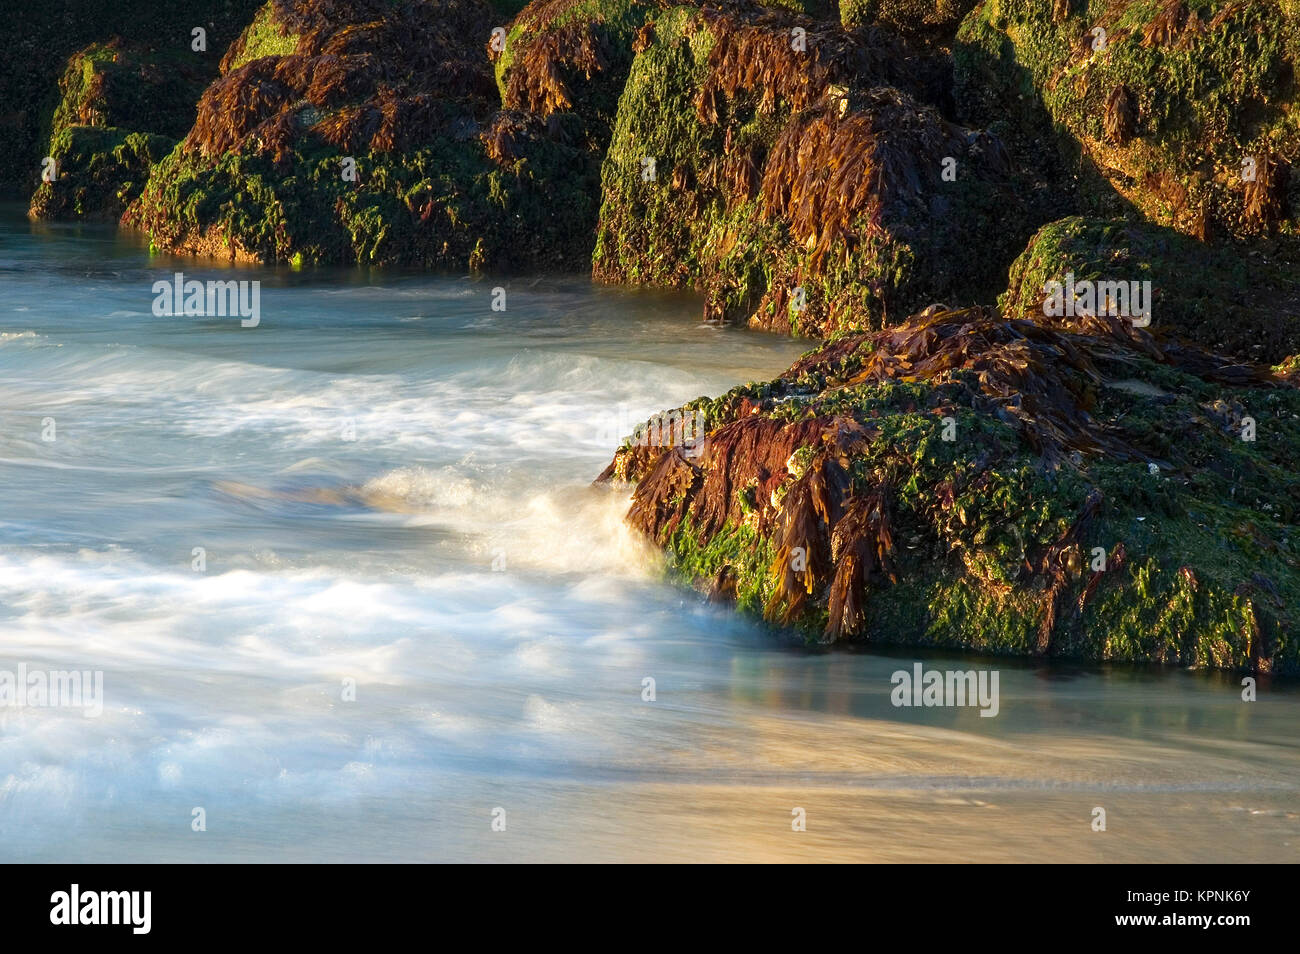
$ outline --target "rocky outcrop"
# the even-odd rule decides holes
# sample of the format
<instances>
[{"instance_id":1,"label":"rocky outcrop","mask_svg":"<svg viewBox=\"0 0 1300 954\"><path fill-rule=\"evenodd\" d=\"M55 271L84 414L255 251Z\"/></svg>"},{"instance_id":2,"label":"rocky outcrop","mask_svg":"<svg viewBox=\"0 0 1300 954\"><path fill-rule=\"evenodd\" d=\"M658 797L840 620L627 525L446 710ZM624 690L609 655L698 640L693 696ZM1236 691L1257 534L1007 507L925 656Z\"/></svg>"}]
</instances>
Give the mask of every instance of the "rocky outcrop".
<instances>
[{"instance_id":1,"label":"rocky outcrop","mask_svg":"<svg viewBox=\"0 0 1300 954\"><path fill-rule=\"evenodd\" d=\"M94 44L72 56L59 83L60 100L53 114L51 135L46 154L53 163L49 177L38 186L31 199L30 214L35 218L74 218L116 221L142 190L153 164L164 157L194 121L195 103L211 79L211 70L187 51L155 51L117 39Z\"/></svg>"},{"instance_id":2,"label":"rocky outcrop","mask_svg":"<svg viewBox=\"0 0 1300 954\"><path fill-rule=\"evenodd\" d=\"M1217 353L1252 362L1274 364L1300 351L1300 267L1266 247L1207 245L1168 228L1129 220L1105 220L1071 217L1043 226L1011 269L1008 288L999 302L1004 315L1067 328L1077 323L1068 315L1049 316L1045 291L1052 282L1086 284L1150 282L1149 332L1165 339L1177 339ZM1070 309L1078 312L1103 310L1104 302L1094 302L1090 309Z\"/></svg>"},{"instance_id":3,"label":"rocky outcrop","mask_svg":"<svg viewBox=\"0 0 1300 954\"><path fill-rule=\"evenodd\" d=\"M602 175L602 208L592 272L601 280L701 287L707 294L706 317L799 334L822 335L845 327L880 327L935 299L989 300L1001 286L1007 266L1033 231L1007 173L1007 158L996 136L956 125L943 112L948 73L946 59L914 48L889 31L867 26L850 31L788 13L732 5L724 9L677 7L658 16L628 75Z\"/></svg>"},{"instance_id":4,"label":"rocky outcrop","mask_svg":"<svg viewBox=\"0 0 1300 954\"><path fill-rule=\"evenodd\" d=\"M1291 456L1300 438L1300 391L1269 371L1155 339L1125 322L1097 318L1069 333L979 310L947 311L936 307L888 331L841 336L801 359L778 379L684 406L673 418L700 422L700 441L636 440L621 448L602 479L636 481L629 522L668 550L677 572L717 598L804 633L809 641L926 644L998 652L1300 672L1297 478Z\"/></svg>"},{"instance_id":5,"label":"rocky outcrop","mask_svg":"<svg viewBox=\"0 0 1300 954\"><path fill-rule=\"evenodd\" d=\"M485 47L497 14L480 0L441 0L435 2L364 0L342 6L320 0L271 0L226 53L219 78L204 92L193 127L177 149L155 168L144 193L125 217L161 248L267 262L348 262L458 269L575 269L589 259L596 195L596 157L573 124L520 110L501 110Z\"/></svg>"},{"instance_id":6,"label":"rocky outcrop","mask_svg":"<svg viewBox=\"0 0 1300 954\"><path fill-rule=\"evenodd\" d=\"M84 49L67 68L49 139L63 172L33 197L36 215L114 216L147 231L156 248L264 262L349 262L456 270L585 270L601 281L699 288L707 319L830 339L776 380L690 403L633 435L602 477L633 484L630 522L667 550L680 577L815 642L922 643L987 651L1299 672L1296 449L1300 447L1300 259L1295 6L1267 0L1047 0L668 3L651 0L271 0L249 16L183 123L168 125L187 97L156 84L140 96L159 51L117 42ZM700 425L702 440L685 442L684 422Z\"/></svg>"},{"instance_id":7,"label":"rocky outcrop","mask_svg":"<svg viewBox=\"0 0 1300 954\"><path fill-rule=\"evenodd\" d=\"M201 71L210 81L223 51L245 25L262 0L187 0L183 3L159 3L155 0L114 0L110 3L88 3L83 0L45 0L39 3L9 3L0 22L0 50L4 50L4 63L0 65L0 133L7 147L0 151L0 192L30 197L40 182L53 131L53 119L64 98L58 80L68 71L69 61L92 44L102 47L115 42L147 61L155 57L179 71ZM120 128L179 138L191 122L198 91L184 106L189 112L179 130L132 125ZM173 77L159 77L149 85L164 89L174 80L184 78L179 73ZM202 30L203 44L196 44L195 30ZM146 102L144 111L152 116L157 112ZM167 103L165 94L157 103Z\"/></svg>"},{"instance_id":8,"label":"rocky outcrop","mask_svg":"<svg viewBox=\"0 0 1300 954\"><path fill-rule=\"evenodd\" d=\"M986 123L1024 158L1035 158L1041 187L1075 195L1081 213L1136 216L1204 240L1294 238L1300 223L1300 182L1293 182L1290 169L1300 157L1300 130L1295 119L1300 100L1295 71L1300 58L1300 13L1294 4L1272 0L1205 2L1181 0L985 0L961 25L955 59L959 109L969 121Z\"/></svg>"}]
</instances>

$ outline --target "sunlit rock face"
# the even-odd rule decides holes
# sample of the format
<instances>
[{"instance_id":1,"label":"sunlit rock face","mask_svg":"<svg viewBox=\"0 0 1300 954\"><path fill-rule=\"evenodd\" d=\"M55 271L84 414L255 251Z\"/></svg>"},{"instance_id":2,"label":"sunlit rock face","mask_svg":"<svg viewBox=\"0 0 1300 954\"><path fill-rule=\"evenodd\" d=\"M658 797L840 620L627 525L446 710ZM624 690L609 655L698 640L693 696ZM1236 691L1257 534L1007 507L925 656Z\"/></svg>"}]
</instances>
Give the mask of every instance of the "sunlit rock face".
<instances>
[{"instance_id":1,"label":"sunlit rock face","mask_svg":"<svg viewBox=\"0 0 1300 954\"><path fill-rule=\"evenodd\" d=\"M963 21L955 52L957 103L966 121L989 124L1025 159L1035 159L1045 188L1076 193L1083 210L1108 215L1133 213L1206 241L1294 236L1300 221L1300 193L1292 183L1290 169L1300 156L1300 133L1294 121L1298 92L1294 77L1300 54L1300 24L1294 4L1257 0L1229 3L1212 0L1132 0L1120 3L1038 0L986 0Z\"/></svg>"},{"instance_id":2,"label":"sunlit rock face","mask_svg":"<svg viewBox=\"0 0 1300 954\"><path fill-rule=\"evenodd\" d=\"M602 205L593 272L601 280L693 286L706 291L706 318L817 336L842 328L878 328L940 298L992 300L1010 262L1033 231L1008 171L1007 157L997 137L955 123L948 108L950 67L946 57L910 43L889 29L867 26L851 30L784 11L731 7L699 10L682 6L657 16L638 53L624 89L602 175Z\"/></svg>"},{"instance_id":3,"label":"sunlit rock face","mask_svg":"<svg viewBox=\"0 0 1300 954\"><path fill-rule=\"evenodd\" d=\"M1122 319L1079 318L1071 332L1024 320L1007 321L986 310L933 308L888 331L843 335L805 356L776 380L690 403L679 414L702 420L696 441L671 447L635 438L621 448L601 478L635 483L628 522L669 551L678 574L712 595L822 642L924 643L1005 653L1155 661L1214 667L1300 670L1295 633L1300 581L1293 549L1300 513L1290 451L1300 440L1300 391L1273 372L1152 336Z\"/></svg>"},{"instance_id":4,"label":"sunlit rock face","mask_svg":"<svg viewBox=\"0 0 1300 954\"><path fill-rule=\"evenodd\" d=\"M586 267L595 208L595 157L572 117L546 118L524 110L501 110L488 52L498 14L481 0L388 3L374 0L341 6L308 0L277 0L266 5L224 56L221 77L203 93L194 125L175 152L156 168L143 195L125 216L162 248L263 261L411 264L460 270Z\"/></svg>"}]
</instances>

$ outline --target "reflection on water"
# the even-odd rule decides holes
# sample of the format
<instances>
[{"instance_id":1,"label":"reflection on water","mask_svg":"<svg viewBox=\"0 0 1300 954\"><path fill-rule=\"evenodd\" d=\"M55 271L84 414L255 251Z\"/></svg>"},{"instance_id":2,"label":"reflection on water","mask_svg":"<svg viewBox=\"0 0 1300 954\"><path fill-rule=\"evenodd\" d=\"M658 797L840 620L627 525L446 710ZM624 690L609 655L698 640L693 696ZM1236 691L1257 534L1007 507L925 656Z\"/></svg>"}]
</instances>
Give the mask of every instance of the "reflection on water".
<instances>
[{"instance_id":1,"label":"reflection on water","mask_svg":"<svg viewBox=\"0 0 1300 954\"><path fill-rule=\"evenodd\" d=\"M1034 664L908 651L809 653L661 581L660 558L622 527L623 492L589 486L623 433L658 409L778 371L803 349L794 341L699 326L697 302L679 296L593 287L581 280L477 282L415 275L238 270L262 282L262 323L153 317L151 283L179 269L200 280L223 274L218 267L150 258L134 239L91 227L31 227L13 216L0 223L0 487L0 668L102 669L106 708L98 719L65 709L0 708L0 855L4 860L731 859L778 860L1295 860L1300 842L1300 691L1264 681L1258 703L1242 703L1238 678L1219 674ZM1001 712L891 706L891 674L921 659L929 669L998 668ZM508 311L490 310L491 286L508 287ZM1091 831L1093 808L1106 808L1107 831ZM807 831L791 831L793 808L805 810ZM491 831L493 808L505 809L506 831ZM205 810L207 831L190 828L196 807Z\"/></svg>"}]
</instances>

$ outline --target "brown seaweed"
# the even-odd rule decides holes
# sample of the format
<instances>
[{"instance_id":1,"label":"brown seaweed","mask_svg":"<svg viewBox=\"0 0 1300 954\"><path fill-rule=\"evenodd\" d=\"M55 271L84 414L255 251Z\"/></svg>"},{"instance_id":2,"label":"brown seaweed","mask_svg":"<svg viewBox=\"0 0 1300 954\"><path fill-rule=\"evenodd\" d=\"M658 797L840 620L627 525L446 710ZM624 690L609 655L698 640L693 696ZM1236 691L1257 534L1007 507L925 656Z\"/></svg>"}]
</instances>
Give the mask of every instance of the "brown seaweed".
<instances>
[{"instance_id":1,"label":"brown seaweed","mask_svg":"<svg viewBox=\"0 0 1300 954\"><path fill-rule=\"evenodd\" d=\"M1241 364L1178 343L1164 341L1124 321L1103 316L1081 316L1065 328L1024 320L1005 320L985 308L953 309L936 306L887 331L844 335L796 362L774 385L772 396L754 402L742 397L705 438L698 458L644 447L626 447L602 477L638 480L628 522L663 545L687 523L703 545L726 527L747 523L771 541L773 555L763 608L767 618L785 624L803 616L812 600L826 607L825 642L864 634L866 591L898 582L892 488L908 481L916 463L875 444L880 435L870 419L849 414L792 416L770 414L777 396L812 380L823 396L864 385L918 382L967 388L971 407L1014 426L1047 471L1080 465L1084 454L1137 462L1149 462L1149 454L1093 415L1098 390L1135 360L1155 360L1211 380L1243 386L1277 387L1282 381L1265 368ZM1073 583L1083 571L1081 545L1106 501L1094 490L1064 534L1026 553L1021 584L1041 587L1045 600L1036 651L1049 653ZM980 497L997 457L984 455L975 466L933 487L926 519L940 531L968 520L957 498ZM1079 613L1104 581L1095 572L1077 597ZM871 475L865 484L850 475L873 446ZM711 586L716 594L734 587L736 578L719 571ZM1116 570L1126 558L1120 545L1110 557Z\"/></svg>"},{"instance_id":2,"label":"brown seaweed","mask_svg":"<svg viewBox=\"0 0 1300 954\"><path fill-rule=\"evenodd\" d=\"M228 50L222 62L222 76L203 93L194 126L184 141L185 148L212 157L250 147L282 162L294 142L308 131L341 149L387 151L423 143L444 132L453 112L484 117L495 107L496 89L488 65L476 51L478 37L489 35L488 8L471 0L447 0L434 8L418 4L394 5L377 0L343 4L332 0L276 0L273 22L288 35L298 35L292 54L261 57L235 66L244 56L247 33Z\"/></svg>"}]
</instances>

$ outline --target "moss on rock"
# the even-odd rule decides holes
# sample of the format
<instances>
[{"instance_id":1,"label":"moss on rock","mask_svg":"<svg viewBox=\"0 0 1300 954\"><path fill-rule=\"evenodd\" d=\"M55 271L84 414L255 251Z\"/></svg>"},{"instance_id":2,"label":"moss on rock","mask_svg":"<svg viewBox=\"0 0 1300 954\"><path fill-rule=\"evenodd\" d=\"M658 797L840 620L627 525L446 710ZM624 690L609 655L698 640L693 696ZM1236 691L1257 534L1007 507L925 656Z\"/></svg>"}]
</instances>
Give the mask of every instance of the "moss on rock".
<instances>
[{"instance_id":1,"label":"moss on rock","mask_svg":"<svg viewBox=\"0 0 1300 954\"><path fill-rule=\"evenodd\" d=\"M174 140L162 136L130 131L121 128L71 125L60 129L50 146L50 156L55 162L56 179L40 186L32 198L29 212L32 217L42 219L80 219L117 222L126 208L141 192L153 165L165 157L175 145Z\"/></svg>"},{"instance_id":2,"label":"moss on rock","mask_svg":"<svg viewBox=\"0 0 1300 954\"><path fill-rule=\"evenodd\" d=\"M1300 673L1300 564L1297 551L1300 479L1291 464L1300 441L1300 391L1270 372L1183 349L1162 347L1131 332L1076 334L999 318L987 311L934 309L891 331L842 335L801 359L778 379L687 404L681 414L698 413L707 435L692 447L628 442L602 477L636 481L629 521L669 550L678 576L816 641L857 640L1031 654Z\"/></svg>"},{"instance_id":3,"label":"moss on rock","mask_svg":"<svg viewBox=\"0 0 1300 954\"><path fill-rule=\"evenodd\" d=\"M1300 268L1260 249L1210 247L1167 228L1121 220L1105 220L1071 217L1043 226L1011 269L1009 286L1000 303L1004 316L1044 321L1045 290L1050 282L1065 283L1069 275L1077 282L1151 282L1150 330L1158 335L1179 339L1212 351L1250 361L1274 364L1300 351Z\"/></svg>"},{"instance_id":4,"label":"moss on rock","mask_svg":"<svg viewBox=\"0 0 1300 954\"><path fill-rule=\"evenodd\" d=\"M944 59L917 51L889 31L871 27L848 31L784 12L676 8L656 18L653 39L636 57L624 90L602 176L603 199L593 270L599 280L700 287L707 291L706 317L813 336L846 327L877 327L935 300L969 298L992 301L1007 267L1033 230L1004 174L1007 159L995 137L954 125L932 103L944 101L947 71ZM990 220L1000 223L994 234L970 238Z\"/></svg>"},{"instance_id":5,"label":"moss on rock","mask_svg":"<svg viewBox=\"0 0 1300 954\"><path fill-rule=\"evenodd\" d=\"M1294 239L1300 226L1300 185L1289 172L1300 156L1300 89L1296 82L1300 29L1296 5L1263 0L986 0L963 22L956 51L957 98L962 112L972 122L987 122L1026 156L1037 152L1040 188L1054 190L1058 198L1074 191L1075 210L1103 215L1138 213L1148 220L1203 239L1282 237Z\"/></svg>"},{"instance_id":6,"label":"moss on rock","mask_svg":"<svg viewBox=\"0 0 1300 954\"><path fill-rule=\"evenodd\" d=\"M45 0L39 3L9 3L0 22L0 49L5 51L6 66L0 66L0 133L7 146L0 154L0 190L27 199L40 182L43 158L54 133L51 120L63 97L58 80L67 71L69 59L92 43L103 45L109 38L119 38L125 48L144 54L147 60L173 61L183 69L196 69L214 77L220 54L245 25L262 0L188 0L184 3L159 3L155 0ZM123 128L177 137L185 133L198 93L186 103L191 112L178 131L160 125L128 125ZM194 51L192 32L198 26L206 31L207 51ZM175 77L162 77L162 86Z\"/></svg>"},{"instance_id":7,"label":"moss on rock","mask_svg":"<svg viewBox=\"0 0 1300 954\"><path fill-rule=\"evenodd\" d=\"M127 212L126 221L147 230L156 247L262 261L343 262L420 265L459 270L580 269L589 261L598 162L571 121L550 122L517 110L500 110L483 42L490 34L493 12L480 0L364 0L341 10L320 0L272 0L231 48L222 64L223 75L204 92L195 124L179 147L156 168L140 201Z\"/></svg>"},{"instance_id":8,"label":"moss on rock","mask_svg":"<svg viewBox=\"0 0 1300 954\"><path fill-rule=\"evenodd\" d=\"M55 161L53 180L42 181L31 197L29 212L35 218L88 218L114 221L141 192L152 165L166 155L193 122L197 100L211 78L211 70L186 53L153 51L115 39L92 45L72 56L59 83L60 99L51 119L52 132L46 155Z\"/></svg>"},{"instance_id":9,"label":"moss on rock","mask_svg":"<svg viewBox=\"0 0 1300 954\"><path fill-rule=\"evenodd\" d=\"M193 123L198 98L212 78L212 71L191 56L175 51L160 52L114 39L93 44L71 57L59 83L60 99L52 118L52 136L71 125L111 127L147 132L175 139L181 138Z\"/></svg>"}]
</instances>

